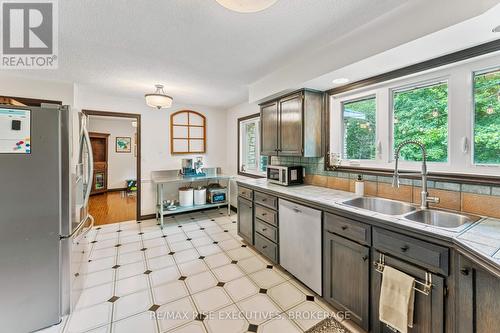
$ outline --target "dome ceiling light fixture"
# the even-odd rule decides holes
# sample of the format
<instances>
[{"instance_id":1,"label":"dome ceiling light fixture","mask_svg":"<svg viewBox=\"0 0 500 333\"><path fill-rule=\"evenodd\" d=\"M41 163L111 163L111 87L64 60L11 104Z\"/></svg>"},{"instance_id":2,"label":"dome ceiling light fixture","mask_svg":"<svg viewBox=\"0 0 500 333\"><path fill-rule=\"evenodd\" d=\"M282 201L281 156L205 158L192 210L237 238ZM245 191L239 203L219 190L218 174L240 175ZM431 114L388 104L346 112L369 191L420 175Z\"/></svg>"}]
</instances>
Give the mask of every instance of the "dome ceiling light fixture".
<instances>
[{"instance_id":1,"label":"dome ceiling light fixture","mask_svg":"<svg viewBox=\"0 0 500 333\"><path fill-rule=\"evenodd\" d=\"M279 0L216 0L220 5L230 10L241 13L252 13L261 11L266 9L270 7L275 4Z\"/></svg>"},{"instance_id":2,"label":"dome ceiling light fixture","mask_svg":"<svg viewBox=\"0 0 500 333\"><path fill-rule=\"evenodd\" d=\"M156 90L154 93L145 94L145 98L147 106L153 107L158 109L165 108L169 108L172 106L173 98L170 96L166 95L166 94L164 90L164 86L160 84L155 84Z\"/></svg>"},{"instance_id":3,"label":"dome ceiling light fixture","mask_svg":"<svg viewBox=\"0 0 500 333\"><path fill-rule=\"evenodd\" d=\"M336 84L345 84L349 82L350 80L347 78L337 78L331 81L333 82L331 83Z\"/></svg>"}]
</instances>

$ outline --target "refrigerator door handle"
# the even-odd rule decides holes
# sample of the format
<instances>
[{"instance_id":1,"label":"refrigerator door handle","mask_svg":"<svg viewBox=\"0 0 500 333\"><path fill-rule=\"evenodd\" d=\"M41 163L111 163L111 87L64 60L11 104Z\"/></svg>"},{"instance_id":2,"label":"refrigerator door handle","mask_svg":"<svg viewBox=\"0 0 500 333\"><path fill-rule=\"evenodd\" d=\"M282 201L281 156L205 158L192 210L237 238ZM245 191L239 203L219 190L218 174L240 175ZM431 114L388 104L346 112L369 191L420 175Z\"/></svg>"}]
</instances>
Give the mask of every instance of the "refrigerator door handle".
<instances>
[{"instance_id":1,"label":"refrigerator door handle","mask_svg":"<svg viewBox=\"0 0 500 333\"><path fill-rule=\"evenodd\" d=\"M68 239L73 237L79 233L83 228L89 218L91 221L91 223L85 233L78 237L78 239L85 236L92 228L94 225L94 218L89 214L87 217L82 220L79 224L70 234L66 235L62 235L59 237L61 241L63 239ZM76 238L74 241L76 242Z\"/></svg>"},{"instance_id":2,"label":"refrigerator door handle","mask_svg":"<svg viewBox=\"0 0 500 333\"><path fill-rule=\"evenodd\" d=\"M87 207L90 195L92 188L94 169L93 155L91 143L88 131L87 132L86 126L83 126L82 129L83 136L82 138L85 142L87 146L88 156L88 164L89 164L87 169L88 171L88 182L84 199L84 207Z\"/></svg>"}]
</instances>

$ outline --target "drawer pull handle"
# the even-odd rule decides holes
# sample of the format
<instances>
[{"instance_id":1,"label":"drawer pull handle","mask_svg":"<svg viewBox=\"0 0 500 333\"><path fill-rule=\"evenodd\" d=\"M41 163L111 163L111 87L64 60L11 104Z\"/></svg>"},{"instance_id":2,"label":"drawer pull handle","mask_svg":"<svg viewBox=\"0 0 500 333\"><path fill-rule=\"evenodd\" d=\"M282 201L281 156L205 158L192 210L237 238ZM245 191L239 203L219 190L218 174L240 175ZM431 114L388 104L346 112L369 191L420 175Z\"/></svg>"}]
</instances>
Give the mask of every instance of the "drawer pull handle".
<instances>
[{"instance_id":1,"label":"drawer pull handle","mask_svg":"<svg viewBox=\"0 0 500 333\"><path fill-rule=\"evenodd\" d=\"M263 232L267 230L267 228L263 228L262 230Z\"/></svg>"},{"instance_id":2,"label":"drawer pull handle","mask_svg":"<svg viewBox=\"0 0 500 333\"><path fill-rule=\"evenodd\" d=\"M467 268L462 268L460 271L462 275L466 276L469 275L469 269Z\"/></svg>"},{"instance_id":3,"label":"drawer pull handle","mask_svg":"<svg viewBox=\"0 0 500 333\"><path fill-rule=\"evenodd\" d=\"M265 202L268 200L265 198L264 198L260 201Z\"/></svg>"},{"instance_id":4,"label":"drawer pull handle","mask_svg":"<svg viewBox=\"0 0 500 333\"><path fill-rule=\"evenodd\" d=\"M261 248L264 249L268 248L267 247L267 245L265 245Z\"/></svg>"},{"instance_id":5,"label":"drawer pull handle","mask_svg":"<svg viewBox=\"0 0 500 333\"><path fill-rule=\"evenodd\" d=\"M405 245L400 248L402 252L407 252L409 250L409 246L407 245Z\"/></svg>"},{"instance_id":6,"label":"drawer pull handle","mask_svg":"<svg viewBox=\"0 0 500 333\"><path fill-rule=\"evenodd\" d=\"M368 259L368 256L366 255L362 257L362 260L365 261Z\"/></svg>"},{"instance_id":7,"label":"drawer pull handle","mask_svg":"<svg viewBox=\"0 0 500 333\"><path fill-rule=\"evenodd\" d=\"M262 213L261 216L266 216L268 214L266 213Z\"/></svg>"},{"instance_id":8,"label":"drawer pull handle","mask_svg":"<svg viewBox=\"0 0 500 333\"><path fill-rule=\"evenodd\" d=\"M343 230L349 229L348 228L348 226L345 225L340 228Z\"/></svg>"}]
</instances>

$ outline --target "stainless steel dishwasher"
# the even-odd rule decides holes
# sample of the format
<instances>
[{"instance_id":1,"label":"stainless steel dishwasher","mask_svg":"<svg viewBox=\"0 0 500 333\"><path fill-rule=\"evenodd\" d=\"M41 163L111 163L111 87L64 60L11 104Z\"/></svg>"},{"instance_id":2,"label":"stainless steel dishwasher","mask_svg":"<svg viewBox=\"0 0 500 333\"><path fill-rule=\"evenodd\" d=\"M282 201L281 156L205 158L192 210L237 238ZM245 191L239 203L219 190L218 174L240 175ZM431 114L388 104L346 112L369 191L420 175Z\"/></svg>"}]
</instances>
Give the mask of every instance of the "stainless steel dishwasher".
<instances>
[{"instance_id":1,"label":"stainless steel dishwasher","mask_svg":"<svg viewBox=\"0 0 500 333\"><path fill-rule=\"evenodd\" d=\"M280 225L279 229L280 249L280 265L292 274L307 286L318 294L322 296L322 249L321 238L322 234L321 225L321 211L280 199L279 202L279 213Z\"/></svg>"}]
</instances>

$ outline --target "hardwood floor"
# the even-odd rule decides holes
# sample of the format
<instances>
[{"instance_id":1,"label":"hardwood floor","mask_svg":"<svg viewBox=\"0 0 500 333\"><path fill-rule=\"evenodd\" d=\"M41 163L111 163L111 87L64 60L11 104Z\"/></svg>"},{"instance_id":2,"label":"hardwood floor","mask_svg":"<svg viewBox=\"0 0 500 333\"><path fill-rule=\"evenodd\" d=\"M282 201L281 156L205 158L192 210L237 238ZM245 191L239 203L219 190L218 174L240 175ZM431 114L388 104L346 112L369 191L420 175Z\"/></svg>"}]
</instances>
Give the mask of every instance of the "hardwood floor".
<instances>
[{"instance_id":1,"label":"hardwood floor","mask_svg":"<svg viewBox=\"0 0 500 333\"><path fill-rule=\"evenodd\" d=\"M134 220L136 219L136 203L137 199L136 196L128 196L123 192L107 192L109 193L98 194L91 196L89 202L89 208L90 214L95 218L95 225L101 225L127 221Z\"/></svg>"}]
</instances>

